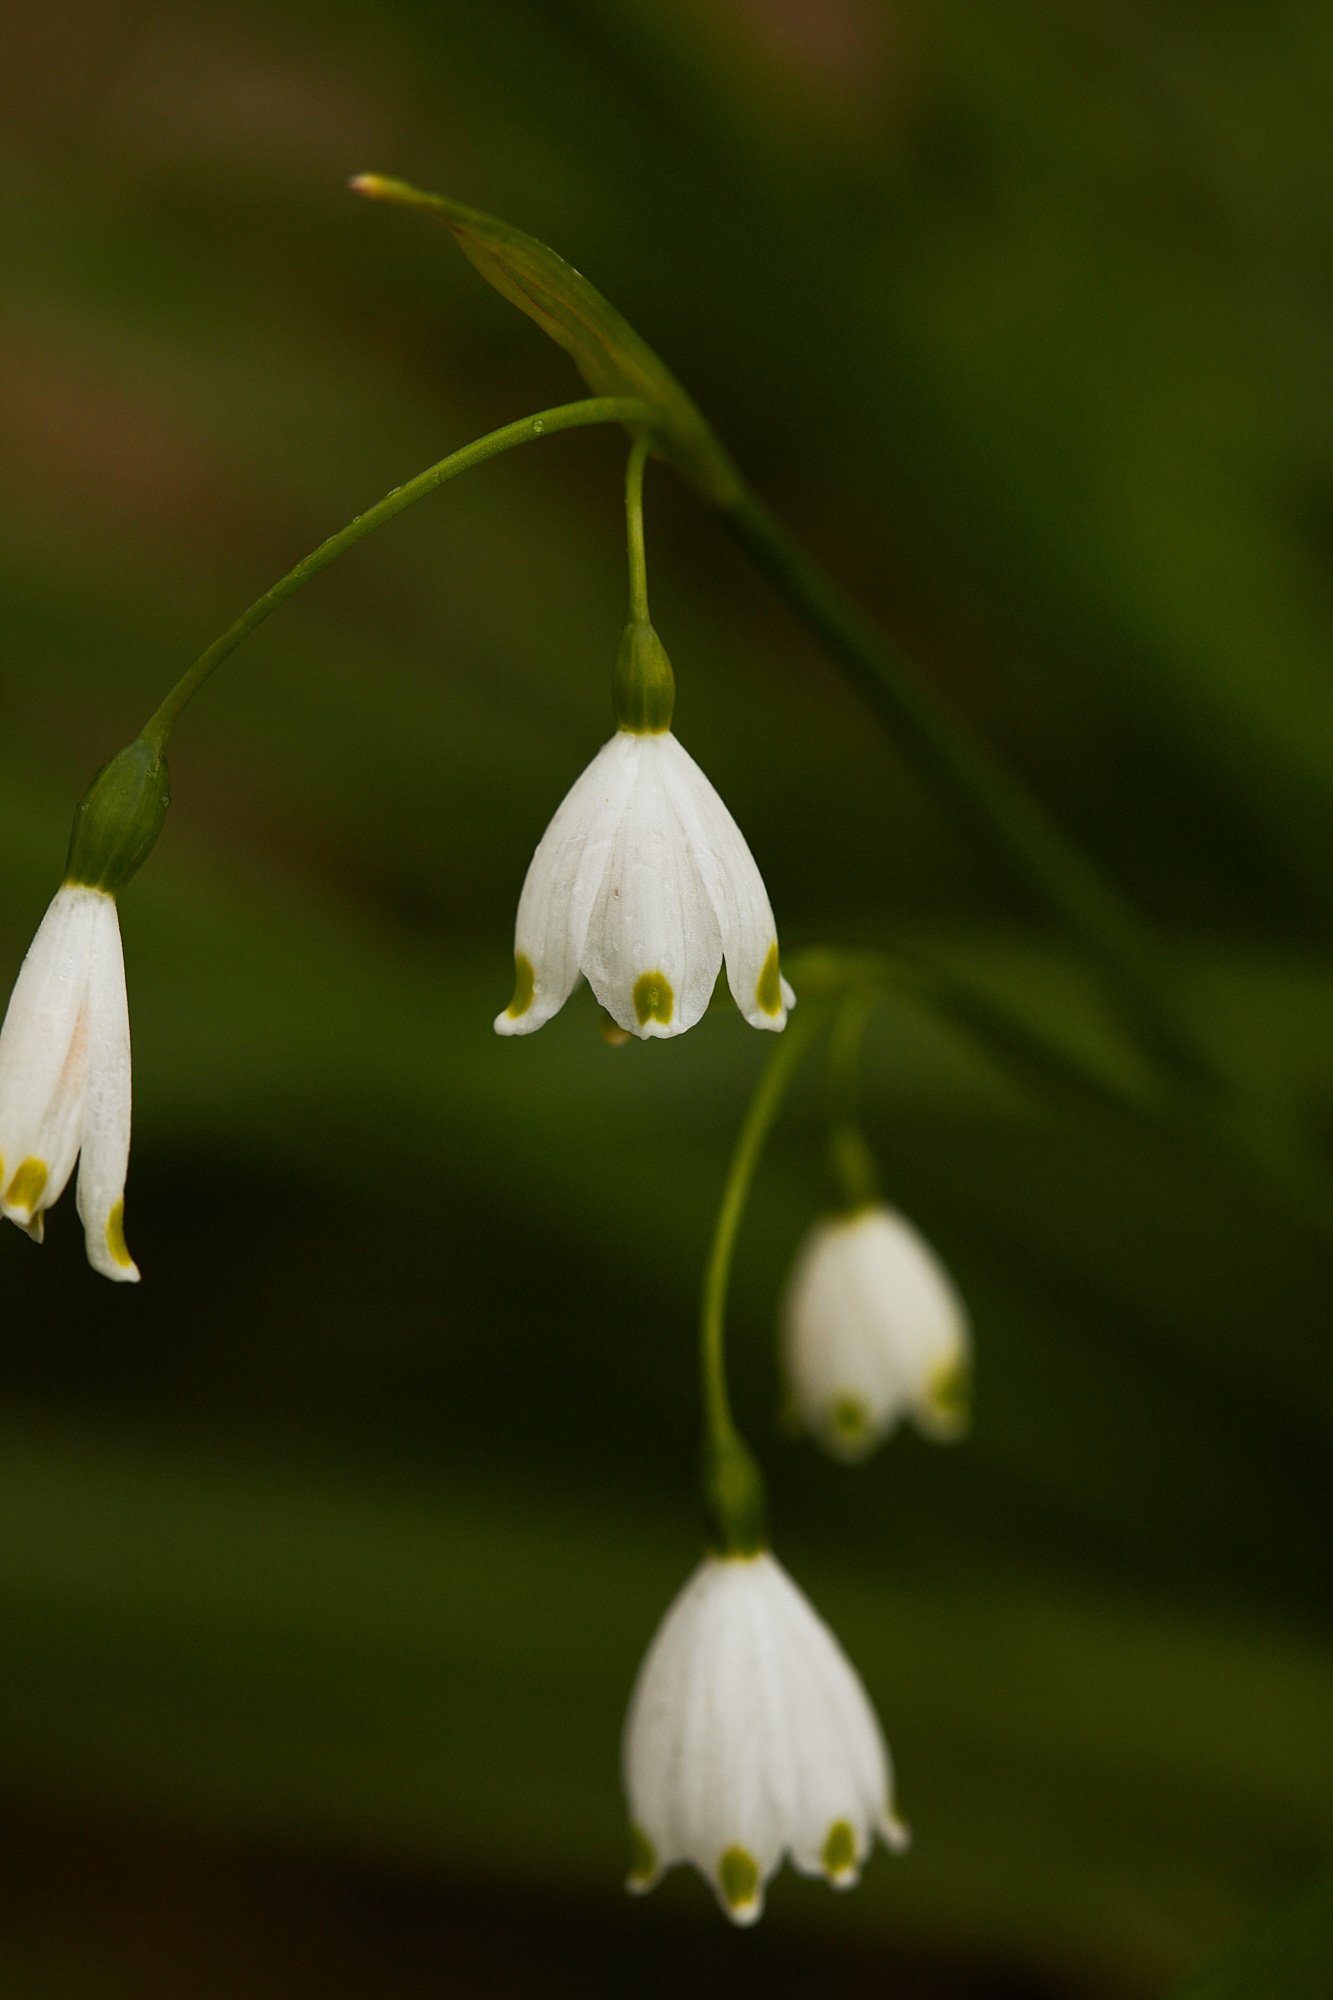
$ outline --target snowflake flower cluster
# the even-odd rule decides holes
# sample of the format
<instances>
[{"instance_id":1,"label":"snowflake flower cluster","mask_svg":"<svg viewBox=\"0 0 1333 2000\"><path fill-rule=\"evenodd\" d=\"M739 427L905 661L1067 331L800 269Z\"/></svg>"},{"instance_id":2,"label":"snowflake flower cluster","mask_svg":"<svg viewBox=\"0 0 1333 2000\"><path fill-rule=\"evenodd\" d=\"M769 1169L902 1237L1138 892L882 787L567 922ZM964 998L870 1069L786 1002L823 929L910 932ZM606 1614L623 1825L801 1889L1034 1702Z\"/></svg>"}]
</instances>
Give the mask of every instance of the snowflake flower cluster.
<instances>
[{"instance_id":1,"label":"snowflake flower cluster","mask_svg":"<svg viewBox=\"0 0 1333 2000\"><path fill-rule=\"evenodd\" d=\"M729 1918L748 1925L760 1916L768 1882L783 1860L842 1889L855 1882L876 1841L901 1851L908 1835L893 1806L890 1756L868 1694L833 1635L770 1551L762 1534L762 1482L721 1401L709 1403L709 1443L751 1483L744 1509L721 1483L712 1497L716 1543L667 1612L638 1672L623 1735L623 1775L632 1824L631 1890L647 1890L668 1867L690 1862L709 1880ZM529 1035L561 1009L582 976L620 1033L646 1041L682 1035L708 1011L721 968L743 1019L763 1031L782 1032L796 999L782 972L772 906L747 843L717 792L671 731L675 682L640 592L615 671L617 730L575 782L536 848L518 901L513 998L494 1023L502 1036ZM0 1210L40 1242L46 1213L75 1174L89 1262L112 1280L138 1280L122 1224L131 1120L129 1019L116 896L152 847L167 807L161 740L140 737L101 773L79 808L66 873L21 967L0 1034ZM932 1437L956 1436L965 1421L970 1338L964 1310L947 1274L912 1225L880 1201L854 1200L813 1226L794 1263L781 1318L789 1408L823 1446L844 1460L863 1457L905 1416ZM723 1377L718 1307L716 1373Z\"/></svg>"}]
</instances>

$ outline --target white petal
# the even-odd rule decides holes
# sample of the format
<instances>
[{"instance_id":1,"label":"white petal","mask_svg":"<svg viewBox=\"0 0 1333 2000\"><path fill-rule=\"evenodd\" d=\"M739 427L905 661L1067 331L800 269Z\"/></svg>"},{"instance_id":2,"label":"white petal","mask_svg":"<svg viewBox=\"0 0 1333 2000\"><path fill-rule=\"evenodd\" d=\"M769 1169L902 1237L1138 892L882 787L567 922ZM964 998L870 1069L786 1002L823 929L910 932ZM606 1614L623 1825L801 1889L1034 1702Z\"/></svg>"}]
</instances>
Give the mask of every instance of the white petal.
<instances>
[{"instance_id":1,"label":"white petal","mask_svg":"<svg viewBox=\"0 0 1333 2000\"><path fill-rule=\"evenodd\" d=\"M706 1780L711 1796L711 1841L695 1845L695 1858L712 1879L724 1912L735 1922L752 1922L761 1914L764 1886L782 1858L793 1801L788 1758L780 1752L787 1720L782 1659L777 1651L763 1598L762 1567L771 1559L763 1555L727 1561L721 1570L728 1601L717 1623L725 1641L710 1698L714 1737ZM748 1873L755 1878L747 1894L737 1887Z\"/></svg>"},{"instance_id":2,"label":"white petal","mask_svg":"<svg viewBox=\"0 0 1333 2000\"><path fill-rule=\"evenodd\" d=\"M102 896L92 943L87 1004L88 1067L76 1203L84 1224L87 1256L95 1269L115 1280L136 1281L140 1274L126 1248L123 1229L123 1197L130 1142L131 1108L131 1056L127 996L117 911L113 897Z\"/></svg>"},{"instance_id":3,"label":"white petal","mask_svg":"<svg viewBox=\"0 0 1333 2000\"><path fill-rule=\"evenodd\" d=\"M693 1026L707 1009L723 955L719 925L664 780L673 743L669 735L632 736L623 735L635 758L634 780L589 919L581 964L598 1000L621 1028L642 1038L675 1036Z\"/></svg>"},{"instance_id":4,"label":"white petal","mask_svg":"<svg viewBox=\"0 0 1333 2000\"><path fill-rule=\"evenodd\" d=\"M631 1695L622 1742L622 1775L633 1822L654 1849L658 1871L686 1858L677 1792L692 1670L701 1689L706 1683L698 1674L695 1641L702 1597L709 1590L709 1570L706 1564L695 1573L671 1605L660 1624L641 1665Z\"/></svg>"},{"instance_id":5,"label":"white petal","mask_svg":"<svg viewBox=\"0 0 1333 2000\"><path fill-rule=\"evenodd\" d=\"M62 887L53 898L20 970L0 1034L0 1189L4 1213L25 1226L57 1197L68 1178L76 1152L86 1068L83 1020L87 989L89 948L101 892L81 887Z\"/></svg>"},{"instance_id":6,"label":"white petal","mask_svg":"<svg viewBox=\"0 0 1333 2000\"><path fill-rule=\"evenodd\" d=\"M631 736L618 731L578 778L557 811L533 855L521 893L516 924L515 951L519 974L514 1003L497 1017L494 1026L501 1035L528 1034L545 1023L564 1004L578 978L589 917L604 875L638 768ZM530 970L531 994L523 993L524 963ZM515 1006L526 996L527 1006Z\"/></svg>"},{"instance_id":7,"label":"white petal","mask_svg":"<svg viewBox=\"0 0 1333 2000\"><path fill-rule=\"evenodd\" d=\"M831 1631L780 1565L772 1563L766 1582L775 1623L783 1625L788 1676L795 1707L789 1730L798 1751L802 1790L787 1834L794 1864L807 1873L829 1874L841 1886L850 1886L881 1825L891 1817L889 1757L875 1713L862 1684Z\"/></svg>"},{"instance_id":8,"label":"white petal","mask_svg":"<svg viewBox=\"0 0 1333 2000\"><path fill-rule=\"evenodd\" d=\"M40 1224L41 1211L53 1205L68 1184L80 1147L89 1065L87 1007L79 1014L58 1088L51 1102L34 1152L47 1163L47 1176L35 1213L34 1220Z\"/></svg>"},{"instance_id":9,"label":"white petal","mask_svg":"<svg viewBox=\"0 0 1333 2000\"><path fill-rule=\"evenodd\" d=\"M856 1239L861 1282L880 1302L886 1341L896 1356L898 1377L916 1423L940 1437L956 1435L965 1422L965 1413L947 1404L942 1391L966 1371L971 1348L966 1310L952 1280L929 1245L906 1217L885 1205L864 1213Z\"/></svg>"},{"instance_id":10,"label":"white petal","mask_svg":"<svg viewBox=\"0 0 1333 2000\"><path fill-rule=\"evenodd\" d=\"M772 1721L754 1705L756 1666L762 1670L762 1645L757 1650L746 1608L753 1595L753 1564L709 1559L701 1564L669 1610L640 1669L626 1722L623 1765L631 1819L651 1841L659 1870L680 1861L692 1861L714 1884L726 1915L740 1923L753 1922L761 1910L763 1884L782 1855L782 1826L767 1797L764 1752Z\"/></svg>"},{"instance_id":11,"label":"white petal","mask_svg":"<svg viewBox=\"0 0 1333 2000\"><path fill-rule=\"evenodd\" d=\"M815 1225L801 1247L788 1282L782 1312L785 1370L792 1398L802 1422L835 1454L852 1460L865 1455L900 1416L906 1404L891 1345L885 1341L872 1279L869 1286L851 1240L855 1221L838 1217Z\"/></svg>"},{"instance_id":12,"label":"white petal","mask_svg":"<svg viewBox=\"0 0 1333 2000\"><path fill-rule=\"evenodd\" d=\"M671 798L718 922L726 960L728 983L740 1012L753 1027L781 1030L796 996L780 974L775 923L763 880L738 826L710 781L677 739L669 735L660 739Z\"/></svg>"}]
</instances>

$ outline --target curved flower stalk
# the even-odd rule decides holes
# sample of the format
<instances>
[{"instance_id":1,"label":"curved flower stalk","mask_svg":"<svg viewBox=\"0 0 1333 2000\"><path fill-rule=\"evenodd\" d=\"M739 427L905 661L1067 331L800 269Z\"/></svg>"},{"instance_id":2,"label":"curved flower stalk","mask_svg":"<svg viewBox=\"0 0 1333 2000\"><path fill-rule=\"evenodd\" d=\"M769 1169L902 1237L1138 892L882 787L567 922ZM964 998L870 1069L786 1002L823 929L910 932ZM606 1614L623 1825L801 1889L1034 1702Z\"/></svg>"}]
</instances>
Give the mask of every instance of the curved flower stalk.
<instances>
[{"instance_id":1,"label":"curved flower stalk","mask_svg":"<svg viewBox=\"0 0 1333 2000\"><path fill-rule=\"evenodd\" d=\"M116 902L107 890L67 882L57 892L23 962L0 1033L0 1202L4 1215L41 1241L44 1211L59 1198L79 1160L77 1199L91 1265L111 1279L135 1281L140 1274L127 1249L123 1229L123 1193L129 1150L131 1107L130 1038L124 970Z\"/></svg>"},{"instance_id":2,"label":"curved flower stalk","mask_svg":"<svg viewBox=\"0 0 1333 2000\"><path fill-rule=\"evenodd\" d=\"M766 1884L786 1856L800 1873L823 1876L835 1889L853 1886L878 1834L895 1851L907 1846L908 1833L892 1808L890 1757L867 1693L834 1636L771 1553L713 1555L703 1561L668 1610L641 1665L629 1706L623 1741L623 1773L631 1823L630 1891L645 1892L673 1865L689 1861L712 1883L725 1914L738 1924L751 1924L761 1915Z\"/></svg>"},{"instance_id":3,"label":"curved flower stalk","mask_svg":"<svg viewBox=\"0 0 1333 2000\"><path fill-rule=\"evenodd\" d=\"M850 1461L863 1457L906 1415L935 1440L955 1439L967 1427L971 1340L965 1309L947 1272L911 1222L881 1202L817 1221L802 1245L789 1279L782 1310L783 1351L791 1404L797 1417L831 1453Z\"/></svg>"},{"instance_id":4,"label":"curved flower stalk","mask_svg":"<svg viewBox=\"0 0 1333 2000\"><path fill-rule=\"evenodd\" d=\"M642 1038L676 1036L696 1024L706 1010L724 957L735 1003L751 1026L782 1030L795 997L781 973L773 913L761 876L738 826L706 776L669 729L650 733L621 728L575 782L535 851L521 894L516 924L514 997L494 1023L501 1035L531 1033L558 1012L582 973L601 1004L621 1029Z\"/></svg>"}]
</instances>

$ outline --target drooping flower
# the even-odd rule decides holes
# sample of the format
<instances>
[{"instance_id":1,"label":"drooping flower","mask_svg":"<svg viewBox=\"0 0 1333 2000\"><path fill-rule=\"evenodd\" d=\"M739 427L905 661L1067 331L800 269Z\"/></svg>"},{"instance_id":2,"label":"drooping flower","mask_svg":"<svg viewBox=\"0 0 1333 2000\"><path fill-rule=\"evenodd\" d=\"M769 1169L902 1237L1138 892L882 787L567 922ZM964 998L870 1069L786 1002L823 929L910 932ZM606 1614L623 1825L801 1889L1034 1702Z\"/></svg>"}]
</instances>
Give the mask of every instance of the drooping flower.
<instances>
[{"instance_id":1,"label":"drooping flower","mask_svg":"<svg viewBox=\"0 0 1333 2000\"><path fill-rule=\"evenodd\" d=\"M170 803L169 775L160 735L145 732L116 754L101 770L76 807L64 877L23 962L0 1032L0 1212L41 1241L44 1211L56 1201L79 1161L77 1205L84 1226L88 1259L98 1271L118 1281L136 1281L140 1274L126 1247L123 1226L123 1195L130 1141L131 1077L128 1011L116 897L137 872L158 838Z\"/></svg>"},{"instance_id":2,"label":"drooping flower","mask_svg":"<svg viewBox=\"0 0 1333 2000\"><path fill-rule=\"evenodd\" d=\"M645 1892L674 1864L690 1862L712 1883L725 1914L740 1925L760 1916L766 1884L786 1855L801 1873L824 1876L836 1889L853 1886L878 1834L895 1851L907 1845L907 1830L893 1812L889 1755L867 1694L834 1636L778 1562L767 1551L749 1556L707 1556L664 1617L639 1670L625 1725L622 1762L631 1826L630 1891Z\"/></svg>"},{"instance_id":3,"label":"drooping flower","mask_svg":"<svg viewBox=\"0 0 1333 2000\"><path fill-rule=\"evenodd\" d=\"M641 734L622 729L605 745L568 793L535 851L521 894L516 925L514 997L494 1025L502 1035L529 1033L544 1024L565 1002L582 972L599 1002L622 1029L641 1038L675 1036L696 1024L706 1010L724 957L734 1001L750 1025L780 1031L795 997L780 971L774 918L762 879L739 828L706 776L671 732Z\"/></svg>"},{"instance_id":4,"label":"drooping flower","mask_svg":"<svg viewBox=\"0 0 1333 2000\"><path fill-rule=\"evenodd\" d=\"M131 1096L130 1045L125 977L115 896L102 889L66 882L54 897L23 962L0 1032L0 1210L40 1242L44 1212L62 1193L78 1160L77 1206L84 1225L88 1259L98 1271L116 1280L137 1280L140 1274L126 1247L123 1228L123 1195L130 1140Z\"/></svg>"},{"instance_id":5,"label":"drooping flower","mask_svg":"<svg viewBox=\"0 0 1333 2000\"><path fill-rule=\"evenodd\" d=\"M847 1459L861 1458L906 1415L927 1435L943 1440L958 1436L967 1425L971 1341L965 1309L949 1276L915 1228L887 1205L875 1203L847 1215L826 1217L813 1226L799 1252L786 1291L782 1315L784 1362L792 1408L800 1420L832 1453Z\"/></svg>"},{"instance_id":6,"label":"drooping flower","mask_svg":"<svg viewBox=\"0 0 1333 2000\"><path fill-rule=\"evenodd\" d=\"M633 619L626 629L614 676L618 729L567 793L534 854L521 893L516 924L514 996L494 1025L502 1035L531 1033L555 1015L583 973L602 1006L622 1030L642 1038L674 1036L693 1026L706 1011L724 956L732 997L752 1026L782 1030L795 997L781 973L774 918L762 878L741 832L709 780L670 730L675 684L668 658L651 624Z\"/></svg>"}]
</instances>

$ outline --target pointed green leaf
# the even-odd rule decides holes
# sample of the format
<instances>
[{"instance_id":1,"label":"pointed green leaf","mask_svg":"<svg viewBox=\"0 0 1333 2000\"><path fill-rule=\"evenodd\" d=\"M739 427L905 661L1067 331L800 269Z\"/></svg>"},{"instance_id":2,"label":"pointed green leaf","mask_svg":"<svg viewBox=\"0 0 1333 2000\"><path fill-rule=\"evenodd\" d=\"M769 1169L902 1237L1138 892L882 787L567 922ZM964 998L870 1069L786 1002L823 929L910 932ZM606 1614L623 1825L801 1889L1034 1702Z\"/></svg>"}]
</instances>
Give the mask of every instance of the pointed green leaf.
<instances>
[{"instance_id":1,"label":"pointed green leaf","mask_svg":"<svg viewBox=\"0 0 1333 2000\"><path fill-rule=\"evenodd\" d=\"M546 245L503 222L448 199L381 175L361 174L351 181L352 190L372 198L423 209L440 217L480 275L570 354L587 384L599 395L634 396L658 413L653 435L661 452L708 501L724 506L736 497L740 485L732 465L698 409L662 361L609 302L577 270Z\"/></svg>"}]
</instances>

